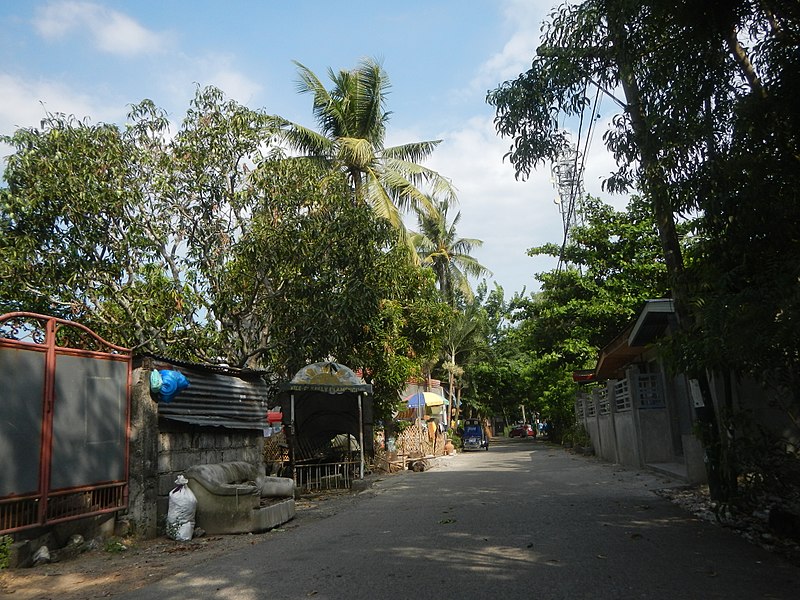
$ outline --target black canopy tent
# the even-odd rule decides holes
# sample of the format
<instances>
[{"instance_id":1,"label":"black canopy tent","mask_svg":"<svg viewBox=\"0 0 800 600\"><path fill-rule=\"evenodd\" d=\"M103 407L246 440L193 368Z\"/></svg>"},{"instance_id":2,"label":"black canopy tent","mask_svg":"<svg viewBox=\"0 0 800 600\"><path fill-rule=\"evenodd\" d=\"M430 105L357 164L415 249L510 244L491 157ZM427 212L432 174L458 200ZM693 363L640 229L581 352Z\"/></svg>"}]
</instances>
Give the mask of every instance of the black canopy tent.
<instances>
[{"instance_id":1,"label":"black canopy tent","mask_svg":"<svg viewBox=\"0 0 800 600\"><path fill-rule=\"evenodd\" d=\"M365 461L365 447L372 450L372 406L371 402L372 386L367 384L346 366L333 362L321 362L308 365L299 370L291 381L281 386L281 407L284 424L287 428L292 469L296 463L298 451L307 448L318 448L343 434L358 441L360 460L360 477L364 477Z\"/></svg>"}]
</instances>

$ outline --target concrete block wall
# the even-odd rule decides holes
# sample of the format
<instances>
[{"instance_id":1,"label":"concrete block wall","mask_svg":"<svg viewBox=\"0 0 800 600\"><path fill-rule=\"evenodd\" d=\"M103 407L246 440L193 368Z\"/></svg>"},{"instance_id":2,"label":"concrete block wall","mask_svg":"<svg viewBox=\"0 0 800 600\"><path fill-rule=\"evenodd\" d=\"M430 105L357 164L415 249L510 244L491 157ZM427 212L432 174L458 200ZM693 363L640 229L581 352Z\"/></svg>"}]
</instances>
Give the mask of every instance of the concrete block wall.
<instances>
[{"instance_id":1,"label":"concrete block wall","mask_svg":"<svg viewBox=\"0 0 800 600\"><path fill-rule=\"evenodd\" d=\"M615 414L615 426L616 438L615 442L618 455L617 462L622 465L637 468L643 466L643 462L640 453L638 436L634 411L630 410L621 412Z\"/></svg>"},{"instance_id":2,"label":"concrete block wall","mask_svg":"<svg viewBox=\"0 0 800 600\"><path fill-rule=\"evenodd\" d=\"M202 428L176 423L168 423L162 422L158 442L158 495L157 499L159 531L163 530L169 502L169 493L175 486L175 479L192 465L237 461L244 461L254 464L261 464L263 460L263 433L259 430L241 430L217 428Z\"/></svg>"},{"instance_id":3,"label":"concrete block wall","mask_svg":"<svg viewBox=\"0 0 800 600\"><path fill-rule=\"evenodd\" d=\"M129 451L129 496L127 518L130 522L136 535L146 538L151 538L157 536L158 526L157 498L158 494L158 480L155 475L158 469L158 411L157 404L151 397L149 389L149 369L135 369L132 374L131 407Z\"/></svg>"}]
</instances>

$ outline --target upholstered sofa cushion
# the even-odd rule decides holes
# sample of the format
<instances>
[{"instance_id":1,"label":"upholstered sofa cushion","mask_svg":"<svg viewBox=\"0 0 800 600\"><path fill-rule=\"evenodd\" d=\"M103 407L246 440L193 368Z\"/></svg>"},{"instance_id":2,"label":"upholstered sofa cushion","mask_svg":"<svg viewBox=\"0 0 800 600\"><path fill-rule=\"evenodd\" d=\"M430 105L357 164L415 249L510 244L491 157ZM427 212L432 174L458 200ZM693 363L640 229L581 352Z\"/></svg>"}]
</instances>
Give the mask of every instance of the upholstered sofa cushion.
<instances>
[{"instance_id":1,"label":"upholstered sofa cushion","mask_svg":"<svg viewBox=\"0 0 800 600\"><path fill-rule=\"evenodd\" d=\"M216 495L225 496L238 496L251 494L261 496L261 487L255 483L260 475L256 466L243 461L233 461L220 463L196 465L186 470L185 474L187 478L195 480L209 492Z\"/></svg>"},{"instance_id":2,"label":"upholstered sofa cushion","mask_svg":"<svg viewBox=\"0 0 800 600\"><path fill-rule=\"evenodd\" d=\"M294 497L296 489L296 485L293 479L285 477L276 477L263 475L256 478L256 484L260 489L261 497L274 497L285 498Z\"/></svg>"}]
</instances>

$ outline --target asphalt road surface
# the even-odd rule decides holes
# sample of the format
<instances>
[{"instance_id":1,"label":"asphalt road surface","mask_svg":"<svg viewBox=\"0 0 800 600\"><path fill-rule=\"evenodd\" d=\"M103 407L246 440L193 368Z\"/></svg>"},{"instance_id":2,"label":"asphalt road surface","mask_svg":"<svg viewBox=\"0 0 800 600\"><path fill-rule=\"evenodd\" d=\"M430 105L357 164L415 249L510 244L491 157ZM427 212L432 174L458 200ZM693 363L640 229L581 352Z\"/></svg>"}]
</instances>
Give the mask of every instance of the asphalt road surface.
<instances>
[{"instance_id":1,"label":"asphalt road surface","mask_svg":"<svg viewBox=\"0 0 800 600\"><path fill-rule=\"evenodd\" d=\"M698 519L652 492L656 489L680 485L662 476L629 470L594 459L574 455L531 439L495 440L488 451L478 451L440 459L435 467L422 473L406 472L379 479L369 490L342 504L326 518L300 520L300 524L264 534L262 542L218 560L200 565L122 597L152 599L372 599L643 599L800 599L800 569L724 529Z\"/></svg>"}]
</instances>

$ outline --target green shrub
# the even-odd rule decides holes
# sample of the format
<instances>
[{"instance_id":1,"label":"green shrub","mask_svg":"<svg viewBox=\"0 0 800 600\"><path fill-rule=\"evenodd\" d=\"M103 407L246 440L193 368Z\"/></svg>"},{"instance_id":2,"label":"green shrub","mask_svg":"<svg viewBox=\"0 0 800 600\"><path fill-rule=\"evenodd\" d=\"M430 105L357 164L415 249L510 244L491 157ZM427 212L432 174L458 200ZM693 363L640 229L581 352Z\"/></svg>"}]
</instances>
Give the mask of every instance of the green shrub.
<instances>
[{"instance_id":1,"label":"green shrub","mask_svg":"<svg viewBox=\"0 0 800 600\"><path fill-rule=\"evenodd\" d=\"M13 538L8 535L0 535L0 569L5 569L9 567L10 561L11 551L11 547L13 543Z\"/></svg>"},{"instance_id":2,"label":"green shrub","mask_svg":"<svg viewBox=\"0 0 800 600\"><path fill-rule=\"evenodd\" d=\"M569 446L578 447L590 447L592 444L589 434L583 424L576 423L573 427L563 433L562 438L562 443Z\"/></svg>"},{"instance_id":3,"label":"green shrub","mask_svg":"<svg viewBox=\"0 0 800 600\"><path fill-rule=\"evenodd\" d=\"M127 545L121 539L117 538L110 538L105 545L105 551L113 554L124 552L128 550Z\"/></svg>"}]
</instances>

